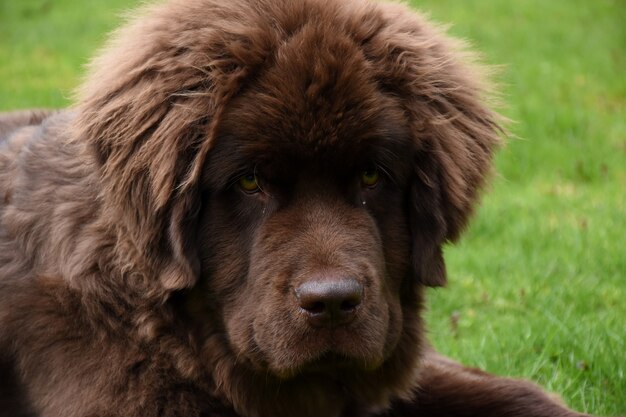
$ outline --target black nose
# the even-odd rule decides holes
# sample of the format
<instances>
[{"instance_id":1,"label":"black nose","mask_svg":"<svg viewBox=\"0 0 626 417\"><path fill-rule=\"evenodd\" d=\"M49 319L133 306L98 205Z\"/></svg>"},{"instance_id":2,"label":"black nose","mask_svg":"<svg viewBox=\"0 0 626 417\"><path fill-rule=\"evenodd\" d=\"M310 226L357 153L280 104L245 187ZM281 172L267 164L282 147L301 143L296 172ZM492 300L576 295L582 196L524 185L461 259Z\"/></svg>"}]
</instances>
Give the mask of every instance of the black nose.
<instances>
[{"instance_id":1,"label":"black nose","mask_svg":"<svg viewBox=\"0 0 626 417\"><path fill-rule=\"evenodd\" d=\"M353 320L356 313L357 307L361 304L363 293L363 286L356 280L352 278L327 278L322 280L310 280L300 285L295 291L299 304L302 309L306 314L310 324L316 327L333 327L346 324Z\"/></svg>"}]
</instances>

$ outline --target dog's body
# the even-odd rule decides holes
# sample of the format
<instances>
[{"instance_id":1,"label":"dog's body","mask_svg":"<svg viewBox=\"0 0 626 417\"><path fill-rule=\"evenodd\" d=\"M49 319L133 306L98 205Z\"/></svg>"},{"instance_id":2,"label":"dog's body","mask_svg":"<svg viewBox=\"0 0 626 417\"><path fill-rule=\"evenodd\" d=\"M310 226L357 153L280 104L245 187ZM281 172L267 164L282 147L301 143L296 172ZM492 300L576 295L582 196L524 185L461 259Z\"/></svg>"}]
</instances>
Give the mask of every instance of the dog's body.
<instances>
[{"instance_id":1,"label":"dog's body","mask_svg":"<svg viewBox=\"0 0 626 417\"><path fill-rule=\"evenodd\" d=\"M484 105L484 91L474 67L465 65L453 42L402 6L320 0L294 2L189 0L157 6L125 30L94 65L74 111L12 113L0 118L0 416L239 416L244 417L323 416L576 416L530 383L491 376L441 358L427 346L420 317L424 287L446 283L441 245L456 240L466 223L488 170L499 132L497 116Z\"/></svg>"}]
</instances>

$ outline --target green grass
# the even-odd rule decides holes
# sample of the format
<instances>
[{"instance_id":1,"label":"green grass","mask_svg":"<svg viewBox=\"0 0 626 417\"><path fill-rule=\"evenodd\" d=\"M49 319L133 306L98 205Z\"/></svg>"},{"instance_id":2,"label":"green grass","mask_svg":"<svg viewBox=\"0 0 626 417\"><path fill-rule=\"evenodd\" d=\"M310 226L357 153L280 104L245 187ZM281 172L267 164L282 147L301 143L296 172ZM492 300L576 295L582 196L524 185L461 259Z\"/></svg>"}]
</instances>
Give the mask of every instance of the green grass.
<instances>
[{"instance_id":1,"label":"green grass","mask_svg":"<svg viewBox=\"0 0 626 417\"><path fill-rule=\"evenodd\" d=\"M450 280L449 289L431 292L428 318L435 347L448 355L497 373L529 378L558 393L574 408L602 415L624 415L626 411L626 113L626 9L623 2L572 0L551 1L527 0L516 2L500 0L468 1L434 0L413 2L440 22L453 22L451 33L469 39L491 64L503 65L498 79L504 92L505 114L515 121L510 127L515 136L497 158L498 177L483 202L483 207L460 244L446 249Z\"/></svg>"},{"instance_id":2,"label":"green grass","mask_svg":"<svg viewBox=\"0 0 626 417\"><path fill-rule=\"evenodd\" d=\"M125 0L1 0L0 5L0 109L8 109L38 106L45 107L56 107L69 104L71 96L83 73L83 66L96 48L100 47L106 38L106 33L122 21L120 12L138 2Z\"/></svg>"},{"instance_id":3,"label":"green grass","mask_svg":"<svg viewBox=\"0 0 626 417\"><path fill-rule=\"evenodd\" d=\"M468 39L484 56L486 62L502 66L498 80L503 87L504 114L516 121L509 127L515 136L497 157L498 175L470 229L460 243L446 250L450 281L448 289L430 291L428 319L433 342L442 353L500 374L530 378L561 395L572 407L599 415L626 415L626 142L626 8L622 0L526 0L515 2L504 0L414 0L415 6L430 13L435 20L452 24L451 33ZM20 0L0 2L0 109L68 105L72 90L79 83L85 61L102 42L105 33L121 21L120 12L137 1Z\"/></svg>"}]
</instances>

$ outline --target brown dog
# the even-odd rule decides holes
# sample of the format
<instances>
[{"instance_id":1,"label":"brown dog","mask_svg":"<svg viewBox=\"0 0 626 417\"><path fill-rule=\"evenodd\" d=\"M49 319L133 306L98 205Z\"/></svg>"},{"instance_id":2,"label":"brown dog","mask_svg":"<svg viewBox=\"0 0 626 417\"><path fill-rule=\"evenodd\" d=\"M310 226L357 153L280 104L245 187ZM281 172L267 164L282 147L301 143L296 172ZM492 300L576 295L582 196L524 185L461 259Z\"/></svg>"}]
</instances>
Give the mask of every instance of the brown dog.
<instances>
[{"instance_id":1,"label":"brown dog","mask_svg":"<svg viewBox=\"0 0 626 417\"><path fill-rule=\"evenodd\" d=\"M500 130L497 116L484 105L486 90L478 70L456 43L403 6L340 0L175 0L148 10L122 31L96 61L73 111L16 113L0 117L0 416L238 416L247 417L450 416L576 416L530 383L491 376L441 358L426 346L420 314L424 288L446 283L441 245L457 239L469 217L487 173Z\"/></svg>"}]
</instances>

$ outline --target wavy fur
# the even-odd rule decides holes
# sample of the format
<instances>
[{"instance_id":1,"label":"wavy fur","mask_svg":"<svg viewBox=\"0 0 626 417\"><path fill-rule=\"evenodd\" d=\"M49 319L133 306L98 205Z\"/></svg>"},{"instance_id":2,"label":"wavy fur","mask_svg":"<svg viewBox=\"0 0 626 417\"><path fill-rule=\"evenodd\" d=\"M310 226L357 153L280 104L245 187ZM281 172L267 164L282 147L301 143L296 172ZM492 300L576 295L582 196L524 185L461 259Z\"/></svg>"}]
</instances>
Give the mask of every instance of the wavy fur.
<instances>
[{"instance_id":1,"label":"wavy fur","mask_svg":"<svg viewBox=\"0 0 626 417\"><path fill-rule=\"evenodd\" d=\"M468 410L481 410L481 415L574 416L529 384L483 375L481 382L471 382L473 372L440 358L424 347L421 313L423 287L446 284L442 245L459 237L475 207L501 133L500 118L488 105L490 89L482 70L463 46L405 6L362 1L310 0L291 2L272 0L173 0L141 9L92 63L73 110L11 114L0 117L0 330L0 371L7 377L0 384L0 415L83 416L367 416L386 411L389 415L463 415ZM316 182L344 168L320 158L310 167L330 166L309 180L302 192L285 193L297 203L277 209L270 200L282 192L269 184L264 207L235 193L223 174L236 172L236 158L252 148L256 156L297 147L298 158L323 152L346 155L342 162L349 166L372 136L389 139L379 151L399 173L387 196L391 208L361 195L366 208L352 207L332 182ZM367 297L350 330L334 330L334 343L323 346L329 332L311 329L290 305L289 287L329 270L355 276L364 286ZM353 361L348 368L308 370L307 364L330 357L333 351ZM434 406L431 400L453 394L467 407L446 414L446 401ZM384 148L393 141L400 151Z\"/></svg>"}]
</instances>

